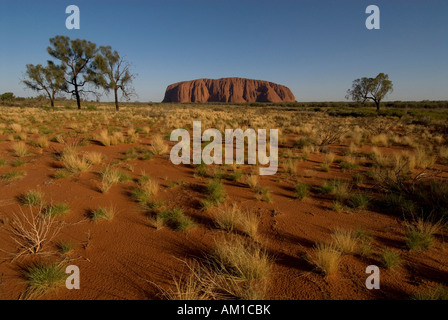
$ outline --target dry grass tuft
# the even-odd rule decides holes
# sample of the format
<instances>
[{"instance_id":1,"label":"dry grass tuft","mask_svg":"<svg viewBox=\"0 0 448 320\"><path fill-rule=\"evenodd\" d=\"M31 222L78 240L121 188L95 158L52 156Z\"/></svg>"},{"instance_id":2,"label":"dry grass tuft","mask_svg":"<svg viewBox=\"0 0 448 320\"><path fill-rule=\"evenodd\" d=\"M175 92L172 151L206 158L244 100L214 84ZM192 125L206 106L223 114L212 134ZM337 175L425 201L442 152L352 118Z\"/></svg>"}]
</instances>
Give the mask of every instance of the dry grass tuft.
<instances>
[{"instance_id":1,"label":"dry grass tuft","mask_svg":"<svg viewBox=\"0 0 448 320\"><path fill-rule=\"evenodd\" d=\"M420 218L413 222L407 223L406 227L406 245L410 250L421 251L429 249L433 245L434 239L434 235L440 232L442 228L441 222L434 223L430 221L426 221Z\"/></svg>"},{"instance_id":2,"label":"dry grass tuft","mask_svg":"<svg viewBox=\"0 0 448 320\"><path fill-rule=\"evenodd\" d=\"M110 146L111 144L111 137L110 137L107 129L102 129L99 134L96 138L96 140L102 144L104 146Z\"/></svg>"},{"instance_id":3,"label":"dry grass tuft","mask_svg":"<svg viewBox=\"0 0 448 320\"><path fill-rule=\"evenodd\" d=\"M335 246L340 252L348 254L353 254L357 252L359 244L358 238L354 232L350 230L335 230L333 234L332 235L332 239Z\"/></svg>"},{"instance_id":4,"label":"dry grass tuft","mask_svg":"<svg viewBox=\"0 0 448 320\"><path fill-rule=\"evenodd\" d=\"M224 238L220 239L215 242L215 249L212 255L213 260L219 267L219 269L224 270L228 273L245 281L258 280L268 277L272 268L272 258L262 249L257 245L253 243L247 243L239 237L231 237L230 239Z\"/></svg>"},{"instance_id":5,"label":"dry grass tuft","mask_svg":"<svg viewBox=\"0 0 448 320\"><path fill-rule=\"evenodd\" d=\"M120 182L121 174L119 170L111 167L107 166L101 173L102 180L100 189L102 193L106 193L114 184L118 184Z\"/></svg>"},{"instance_id":6,"label":"dry grass tuft","mask_svg":"<svg viewBox=\"0 0 448 320\"><path fill-rule=\"evenodd\" d=\"M371 136L371 141L373 145L377 146L381 146L386 147L389 145L389 139L387 135L383 133L372 137Z\"/></svg>"},{"instance_id":7,"label":"dry grass tuft","mask_svg":"<svg viewBox=\"0 0 448 320\"><path fill-rule=\"evenodd\" d=\"M313 255L309 259L312 264L313 264L322 272L327 276L333 275L338 272L341 257L341 253L334 244L317 243L313 251Z\"/></svg>"},{"instance_id":8,"label":"dry grass tuft","mask_svg":"<svg viewBox=\"0 0 448 320\"><path fill-rule=\"evenodd\" d=\"M241 212L239 208L236 204L230 205L232 206L227 205L217 211L214 215L214 220L216 227L225 231L230 232L234 231L240 223L241 219Z\"/></svg>"},{"instance_id":9,"label":"dry grass tuft","mask_svg":"<svg viewBox=\"0 0 448 320\"><path fill-rule=\"evenodd\" d=\"M113 219L116 214L116 209L113 207L105 208L107 207L100 207L96 209L91 211L91 217L90 215L91 220L96 222L98 221L105 220L109 221Z\"/></svg>"},{"instance_id":10,"label":"dry grass tuft","mask_svg":"<svg viewBox=\"0 0 448 320\"><path fill-rule=\"evenodd\" d=\"M332 164L334 161L336 157L336 155L332 152L330 152L326 154L325 157L324 163L328 164Z\"/></svg>"},{"instance_id":11,"label":"dry grass tuft","mask_svg":"<svg viewBox=\"0 0 448 320\"><path fill-rule=\"evenodd\" d=\"M151 151L156 155L160 155L166 153L168 150L168 146L163 139L161 135L156 135L154 136L153 136L151 144Z\"/></svg>"},{"instance_id":12,"label":"dry grass tuft","mask_svg":"<svg viewBox=\"0 0 448 320\"><path fill-rule=\"evenodd\" d=\"M17 123L14 123L10 125L11 130L16 133L20 133L22 131L22 127L21 125Z\"/></svg>"},{"instance_id":13,"label":"dry grass tuft","mask_svg":"<svg viewBox=\"0 0 448 320\"><path fill-rule=\"evenodd\" d=\"M253 239L256 239L258 234L259 220L259 218L256 213L250 210L247 210L247 211L243 213L240 220L239 227L243 233L244 233L248 236Z\"/></svg>"},{"instance_id":14,"label":"dry grass tuft","mask_svg":"<svg viewBox=\"0 0 448 320\"><path fill-rule=\"evenodd\" d=\"M15 155L19 157L23 157L27 155L28 153L28 149L25 143L26 142L21 141L12 144L12 148L15 153Z\"/></svg>"},{"instance_id":15,"label":"dry grass tuft","mask_svg":"<svg viewBox=\"0 0 448 320\"><path fill-rule=\"evenodd\" d=\"M259 219L257 215L250 210L243 210L235 203L231 205L232 206L227 205L217 211L214 215L214 220L216 227L225 231L230 232L237 230L245 234L251 238L255 239L257 236L259 223Z\"/></svg>"},{"instance_id":16,"label":"dry grass tuft","mask_svg":"<svg viewBox=\"0 0 448 320\"><path fill-rule=\"evenodd\" d=\"M50 143L47 137L45 136L42 136L38 137L38 138L36 142L39 147L44 149L49 147Z\"/></svg>"},{"instance_id":17,"label":"dry grass tuft","mask_svg":"<svg viewBox=\"0 0 448 320\"><path fill-rule=\"evenodd\" d=\"M89 163L92 165L101 164L105 157L102 153L93 151L91 152L87 152L84 156L84 157L88 163Z\"/></svg>"},{"instance_id":18,"label":"dry grass tuft","mask_svg":"<svg viewBox=\"0 0 448 320\"><path fill-rule=\"evenodd\" d=\"M71 146L66 146L64 150L62 152L60 156L60 160L64 163L65 168L69 171L73 173L85 172L89 170L91 165L84 156L80 156L80 155L75 147Z\"/></svg>"},{"instance_id":19,"label":"dry grass tuft","mask_svg":"<svg viewBox=\"0 0 448 320\"><path fill-rule=\"evenodd\" d=\"M246 181L248 185L251 189L255 189L258 185L258 175L254 174L250 175L247 175L246 177Z\"/></svg>"}]
</instances>

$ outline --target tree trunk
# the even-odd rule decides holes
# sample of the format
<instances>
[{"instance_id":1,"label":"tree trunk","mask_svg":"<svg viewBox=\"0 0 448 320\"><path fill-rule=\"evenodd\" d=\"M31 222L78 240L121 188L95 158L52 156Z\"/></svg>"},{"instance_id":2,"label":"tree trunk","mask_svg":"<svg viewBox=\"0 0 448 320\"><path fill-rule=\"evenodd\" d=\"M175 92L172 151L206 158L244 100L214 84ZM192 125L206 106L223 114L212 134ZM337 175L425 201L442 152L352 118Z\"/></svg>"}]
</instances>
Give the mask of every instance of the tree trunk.
<instances>
[{"instance_id":1,"label":"tree trunk","mask_svg":"<svg viewBox=\"0 0 448 320\"><path fill-rule=\"evenodd\" d=\"M46 89L44 88L50 101L51 108L54 108L54 94L55 96L54 92L52 93L51 93Z\"/></svg>"},{"instance_id":2,"label":"tree trunk","mask_svg":"<svg viewBox=\"0 0 448 320\"><path fill-rule=\"evenodd\" d=\"M76 97L78 110L82 109L81 108L80 98L78 88L77 81L76 77L72 80L74 80L75 96Z\"/></svg>"},{"instance_id":3,"label":"tree trunk","mask_svg":"<svg viewBox=\"0 0 448 320\"><path fill-rule=\"evenodd\" d=\"M116 111L119 111L118 96L118 90L116 87L114 90L115 101L115 105Z\"/></svg>"},{"instance_id":4,"label":"tree trunk","mask_svg":"<svg viewBox=\"0 0 448 320\"><path fill-rule=\"evenodd\" d=\"M81 108L80 98L79 93L76 87L75 91L75 95L76 97L78 110L82 109Z\"/></svg>"},{"instance_id":5,"label":"tree trunk","mask_svg":"<svg viewBox=\"0 0 448 320\"><path fill-rule=\"evenodd\" d=\"M377 109L377 113L381 112L380 111L380 101L375 100L376 107Z\"/></svg>"}]
</instances>

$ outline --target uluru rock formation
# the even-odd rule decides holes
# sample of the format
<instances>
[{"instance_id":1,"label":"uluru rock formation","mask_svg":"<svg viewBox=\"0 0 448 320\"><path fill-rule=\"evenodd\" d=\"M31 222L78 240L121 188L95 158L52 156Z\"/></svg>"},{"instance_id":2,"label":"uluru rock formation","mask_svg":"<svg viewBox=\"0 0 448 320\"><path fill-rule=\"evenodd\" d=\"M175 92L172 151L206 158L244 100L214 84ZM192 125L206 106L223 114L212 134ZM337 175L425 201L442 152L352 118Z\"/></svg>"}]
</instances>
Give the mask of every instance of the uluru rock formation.
<instances>
[{"instance_id":1,"label":"uluru rock formation","mask_svg":"<svg viewBox=\"0 0 448 320\"><path fill-rule=\"evenodd\" d=\"M295 98L290 89L285 86L266 81L240 78L233 78L209 79L200 79L189 81L185 81L169 85L166 90L165 96L163 102L233 102L237 103L250 102L295 102Z\"/></svg>"}]
</instances>

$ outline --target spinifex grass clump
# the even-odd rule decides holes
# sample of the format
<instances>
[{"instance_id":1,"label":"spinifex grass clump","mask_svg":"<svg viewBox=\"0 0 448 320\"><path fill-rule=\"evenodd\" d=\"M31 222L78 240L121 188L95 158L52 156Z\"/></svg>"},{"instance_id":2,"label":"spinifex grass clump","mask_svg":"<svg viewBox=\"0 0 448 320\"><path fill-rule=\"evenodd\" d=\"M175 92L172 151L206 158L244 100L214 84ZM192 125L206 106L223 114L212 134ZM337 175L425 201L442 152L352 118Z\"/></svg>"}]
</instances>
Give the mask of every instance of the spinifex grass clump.
<instances>
[{"instance_id":1,"label":"spinifex grass clump","mask_svg":"<svg viewBox=\"0 0 448 320\"><path fill-rule=\"evenodd\" d=\"M28 268L24 273L28 286L25 294L25 298L34 299L39 297L48 292L59 288L64 286L67 275L61 264L57 264L37 263Z\"/></svg>"},{"instance_id":2,"label":"spinifex grass clump","mask_svg":"<svg viewBox=\"0 0 448 320\"><path fill-rule=\"evenodd\" d=\"M326 182L320 187L319 191L324 194L329 194L334 196L338 201L342 201L347 199L349 195L349 188L348 184L341 180L335 179L336 180L331 180Z\"/></svg>"},{"instance_id":3,"label":"spinifex grass clump","mask_svg":"<svg viewBox=\"0 0 448 320\"><path fill-rule=\"evenodd\" d=\"M69 254L73 249L73 244L69 241L62 241L57 244L57 245L59 252L63 254Z\"/></svg>"},{"instance_id":4,"label":"spinifex grass clump","mask_svg":"<svg viewBox=\"0 0 448 320\"><path fill-rule=\"evenodd\" d=\"M231 173L228 176L229 180L236 182L238 182L242 179L243 175L243 172L237 171L235 171Z\"/></svg>"},{"instance_id":5,"label":"spinifex grass clump","mask_svg":"<svg viewBox=\"0 0 448 320\"><path fill-rule=\"evenodd\" d=\"M248 185L251 189L255 189L258 185L258 175L254 174L246 176L246 181Z\"/></svg>"},{"instance_id":6,"label":"spinifex grass clump","mask_svg":"<svg viewBox=\"0 0 448 320\"><path fill-rule=\"evenodd\" d=\"M411 297L414 300L448 300L448 287L441 285L437 285L436 287L418 292Z\"/></svg>"},{"instance_id":7,"label":"spinifex grass clump","mask_svg":"<svg viewBox=\"0 0 448 320\"><path fill-rule=\"evenodd\" d=\"M86 161L92 165L100 164L103 160L105 157L102 153L98 152L89 152L85 154L85 157Z\"/></svg>"},{"instance_id":8,"label":"spinifex grass clump","mask_svg":"<svg viewBox=\"0 0 448 320\"><path fill-rule=\"evenodd\" d=\"M151 144L151 151L156 155L160 155L166 153L168 150L168 146L160 135L157 135L153 136Z\"/></svg>"},{"instance_id":9,"label":"spinifex grass clump","mask_svg":"<svg viewBox=\"0 0 448 320\"><path fill-rule=\"evenodd\" d=\"M116 145L120 143L123 143L125 140L124 136L122 132L117 131L110 135L108 130L107 129L103 129L95 139L104 146L111 146Z\"/></svg>"},{"instance_id":10,"label":"spinifex grass clump","mask_svg":"<svg viewBox=\"0 0 448 320\"><path fill-rule=\"evenodd\" d=\"M399 265L401 261L401 258L399 253L393 250L389 249L385 249L382 254L381 257L382 264L388 269L390 269Z\"/></svg>"},{"instance_id":11,"label":"spinifex grass clump","mask_svg":"<svg viewBox=\"0 0 448 320\"><path fill-rule=\"evenodd\" d=\"M333 275L338 271L341 257L341 253L338 249L334 244L317 243L313 251L312 255L307 258L313 264L323 273L327 276Z\"/></svg>"},{"instance_id":12,"label":"spinifex grass clump","mask_svg":"<svg viewBox=\"0 0 448 320\"><path fill-rule=\"evenodd\" d=\"M103 207L99 207L91 212L91 219L96 222L96 221L105 220L111 220L114 218L115 214L115 210L113 207L107 208Z\"/></svg>"},{"instance_id":13,"label":"spinifex grass clump","mask_svg":"<svg viewBox=\"0 0 448 320\"><path fill-rule=\"evenodd\" d=\"M14 152L17 157L23 157L27 155L28 154L28 150L26 146L25 142L21 141L12 144L12 148Z\"/></svg>"},{"instance_id":14,"label":"spinifex grass clump","mask_svg":"<svg viewBox=\"0 0 448 320\"><path fill-rule=\"evenodd\" d=\"M268 203L270 203L274 200L272 200L272 195L270 189L267 187L263 187L259 185L255 188L255 193L256 199L260 201L264 201Z\"/></svg>"},{"instance_id":15,"label":"spinifex grass clump","mask_svg":"<svg viewBox=\"0 0 448 320\"><path fill-rule=\"evenodd\" d=\"M120 173L118 169L107 166L101 173L101 179L102 177L101 185L100 189L102 193L107 193L112 186L120 182Z\"/></svg>"},{"instance_id":16,"label":"spinifex grass clump","mask_svg":"<svg viewBox=\"0 0 448 320\"><path fill-rule=\"evenodd\" d=\"M35 206L39 205L43 203L43 195L41 192L33 190L31 190L25 193L20 196L20 201L22 205Z\"/></svg>"},{"instance_id":17,"label":"spinifex grass clump","mask_svg":"<svg viewBox=\"0 0 448 320\"><path fill-rule=\"evenodd\" d=\"M68 146L61 152L60 159L64 164L65 168L70 172L75 173L84 172L89 170L91 165L84 156L81 156L75 147L71 146Z\"/></svg>"},{"instance_id":18,"label":"spinifex grass clump","mask_svg":"<svg viewBox=\"0 0 448 320\"><path fill-rule=\"evenodd\" d=\"M68 170L64 168L62 169L57 169L53 175L52 173L52 178L57 179L63 179L71 176L72 174L72 172L68 171Z\"/></svg>"},{"instance_id":19,"label":"spinifex grass clump","mask_svg":"<svg viewBox=\"0 0 448 320\"><path fill-rule=\"evenodd\" d=\"M65 203L56 203L58 204L53 204L47 207L44 213L52 217L60 217L64 216L68 213L70 209L68 205Z\"/></svg>"},{"instance_id":20,"label":"spinifex grass clump","mask_svg":"<svg viewBox=\"0 0 448 320\"><path fill-rule=\"evenodd\" d=\"M206 186L206 193L207 197L206 198L202 200L202 205L205 210L209 209L210 207L217 206L223 202L225 201L226 195L223 183L218 180L209 180L209 181Z\"/></svg>"},{"instance_id":21,"label":"spinifex grass clump","mask_svg":"<svg viewBox=\"0 0 448 320\"><path fill-rule=\"evenodd\" d=\"M420 251L428 250L433 244L434 240L434 235L441 230L441 223L433 223L429 221L424 221L423 219L419 219L413 223L408 224L406 227L406 243L407 247L411 250Z\"/></svg>"},{"instance_id":22,"label":"spinifex grass clump","mask_svg":"<svg viewBox=\"0 0 448 320\"><path fill-rule=\"evenodd\" d=\"M226 206L216 212L214 216L214 220L216 227L225 231L231 232L238 228L239 224L241 220L242 214L239 208L235 203L231 206Z\"/></svg>"},{"instance_id":23,"label":"spinifex grass clump","mask_svg":"<svg viewBox=\"0 0 448 320\"><path fill-rule=\"evenodd\" d=\"M238 237L233 237L229 239L224 238L215 242L215 249L212 255L212 258L219 268L236 277L246 281L260 280L269 276L272 268L272 258L268 255L266 251L261 248L256 244L252 242L248 243L244 240Z\"/></svg>"},{"instance_id":24,"label":"spinifex grass clump","mask_svg":"<svg viewBox=\"0 0 448 320\"><path fill-rule=\"evenodd\" d=\"M49 147L50 143L47 136L42 136L38 137L38 138L36 142L39 147L43 149Z\"/></svg>"},{"instance_id":25,"label":"spinifex grass clump","mask_svg":"<svg viewBox=\"0 0 448 320\"><path fill-rule=\"evenodd\" d=\"M251 210L248 210L242 214L239 224L239 228L241 232L242 232L251 238L256 239L258 234L259 220L259 218L255 212Z\"/></svg>"},{"instance_id":26,"label":"spinifex grass clump","mask_svg":"<svg viewBox=\"0 0 448 320\"><path fill-rule=\"evenodd\" d=\"M207 177L209 176L208 171L208 167L201 159L201 163L197 165L195 165L195 172L194 176L197 177Z\"/></svg>"},{"instance_id":27,"label":"spinifex grass clump","mask_svg":"<svg viewBox=\"0 0 448 320\"><path fill-rule=\"evenodd\" d=\"M193 227L194 225L193 221L187 216L183 213L182 209L178 208L163 210L157 213L157 218L165 225L176 230L187 231Z\"/></svg>"},{"instance_id":28,"label":"spinifex grass clump","mask_svg":"<svg viewBox=\"0 0 448 320\"><path fill-rule=\"evenodd\" d=\"M352 254L357 252L358 251L359 241L357 236L353 231L349 230L341 230L339 229L334 231L332 235L332 239L335 246L341 253Z\"/></svg>"},{"instance_id":29,"label":"spinifex grass clump","mask_svg":"<svg viewBox=\"0 0 448 320\"><path fill-rule=\"evenodd\" d=\"M144 205L148 203L149 202L151 197L156 195L157 194L159 190L159 186L158 182L145 174L144 175L143 173L138 182L139 186L138 188L134 189L131 193L132 197L139 203Z\"/></svg>"},{"instance_id":30,"label":"spinifex grass clump","mask_svg":"<svg viewBox=\"0 0 448 320\"><path fill-rule=\"evenodd\" d=\"M225 231L229 232L238 231L247 235L252 238L256 238L258 233L259 219L257 215L253 211L249 210L242 210L238 205L234 204L230 206L226 206L223 208L218 210L214 215L214 220L216 227Z\"/></svg>"},{"instance_id":31,"label":"spinifex grass clump","mask_svg":"<svg viewBox=\"0 0 448 320\"><path fill-rule=\"evenodd\" d=\"M27 173L25 171L21 170L13 170L3 174L0 176L2 180L9 181L18 180L26 176Z\"/></svg>"},{"instance_id":32,"label":"spinifex grass clump","mask_svg":"<svg viewBox=\"0 0 448 320\"><path fill-rule=\"evenodd\" d=\"M309 192L309 186L307 183L303 182L299 182L296 184L295 191L295 195L296 199L301 200L308 196Z\"/></svg>"},{"instance_id":33,"label":"spinifex grass clump","mask_svg":"<svg viewBox=\"0 0 448 320\"><path fill-rule=\"evenodd\" d=\"M348 202L348 205L352 208L358 209L360 210L364 210L368 208L370 203L370 198L367 194L361 193L354 193L350 198Z\"/></svg>"}]
</instances>

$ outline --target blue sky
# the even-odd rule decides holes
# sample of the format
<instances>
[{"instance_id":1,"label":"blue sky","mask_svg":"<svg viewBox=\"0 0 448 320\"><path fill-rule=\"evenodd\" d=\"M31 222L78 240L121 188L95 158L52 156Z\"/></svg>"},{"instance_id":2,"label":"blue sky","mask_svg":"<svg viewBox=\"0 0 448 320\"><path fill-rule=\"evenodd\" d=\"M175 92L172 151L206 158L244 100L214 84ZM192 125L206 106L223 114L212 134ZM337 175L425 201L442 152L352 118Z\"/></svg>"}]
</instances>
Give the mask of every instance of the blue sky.
<instances>
[{"instance_id":1,"label":"blue sky","mask_svg":"<svg viewBox=\"0 0 448 320\"><path fill-rule=\"evenodd\" d=\"M27 63L43 64L50 58L46 51L50 38L57 35L86 39L101 45L110 45L131 62L138 76L133 83L140 101L161 101L167 86L172 83L200 78L241 77L266 80L289 86L298 101L342 101L353 80L363 76L375 76L381 72L387 73L394 84L394 92L387 100L448 100L448 1L382 0L310 0L306 1L260 0L190 0L126 1L26 0L8 1L0 0L0 93L11 91L18 96L34 96L33 92L24 89L20 82ZM381 30L366 30L366 6L376 4L381 9ZM81 13L81 30L67 30L65 8L72 4L79 6Z\"/></svg>"}]
</instances>

